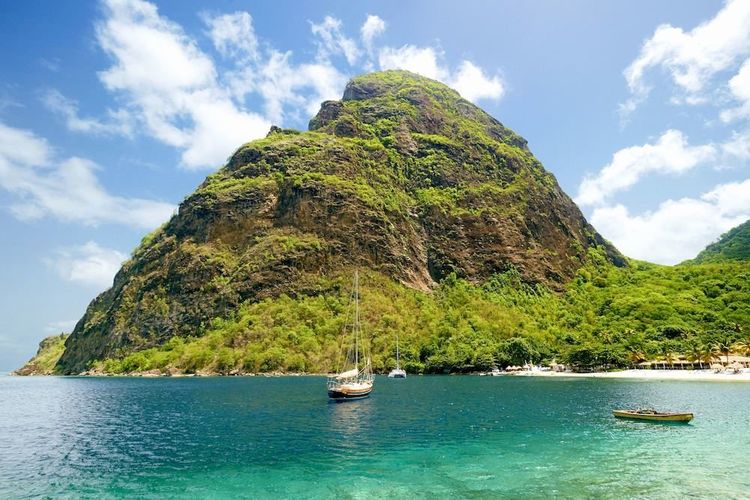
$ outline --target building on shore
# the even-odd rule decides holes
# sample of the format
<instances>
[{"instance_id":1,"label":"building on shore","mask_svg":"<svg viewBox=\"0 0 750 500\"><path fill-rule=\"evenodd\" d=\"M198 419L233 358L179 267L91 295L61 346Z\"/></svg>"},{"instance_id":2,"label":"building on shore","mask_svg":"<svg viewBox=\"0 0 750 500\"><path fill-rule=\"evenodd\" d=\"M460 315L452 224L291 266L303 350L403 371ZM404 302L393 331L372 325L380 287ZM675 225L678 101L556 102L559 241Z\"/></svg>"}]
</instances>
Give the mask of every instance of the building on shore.
<instances>
[{"instance_id":1,"label":"building on shore","mask_svg":"<svg viewBox=\"0 0 750 500\"><path fill-rule=\"evenodd\" d=\"M702 362L695 360L689 360L682 356L676 356L671 359L665 359L641 362L635 366L639 369L668 370L684 370L713 369L717 364L724 368L735 368L746 369L750 368L750 357L734 355L714 357L710 362Z\"/></svg>"}]
</instances>

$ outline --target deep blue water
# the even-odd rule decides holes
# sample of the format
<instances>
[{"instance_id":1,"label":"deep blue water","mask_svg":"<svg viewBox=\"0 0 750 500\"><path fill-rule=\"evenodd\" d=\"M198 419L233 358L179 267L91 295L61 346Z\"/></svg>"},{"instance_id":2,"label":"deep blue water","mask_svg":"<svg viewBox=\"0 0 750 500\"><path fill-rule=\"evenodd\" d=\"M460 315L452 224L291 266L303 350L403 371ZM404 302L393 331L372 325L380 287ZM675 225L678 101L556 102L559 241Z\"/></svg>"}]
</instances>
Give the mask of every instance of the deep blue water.
<instances>
[{"instance_id":1,"label":"deep blue water","mask_svg":"<svg viewBox=\"0 0 750 500\"><path fill-rule=\"evenodd\" d=\"M0 377L0 498L49 497L167 497L430 498L556 497L622 498L750 498L750 384L502 377L414 377L403 380L378 379L370 399L329 404L322 377L259 378L34 378ZM635 406L694 411L697 418L689 425L667 425L615 420L611 408Z\"/></svg>"}]
</instances>

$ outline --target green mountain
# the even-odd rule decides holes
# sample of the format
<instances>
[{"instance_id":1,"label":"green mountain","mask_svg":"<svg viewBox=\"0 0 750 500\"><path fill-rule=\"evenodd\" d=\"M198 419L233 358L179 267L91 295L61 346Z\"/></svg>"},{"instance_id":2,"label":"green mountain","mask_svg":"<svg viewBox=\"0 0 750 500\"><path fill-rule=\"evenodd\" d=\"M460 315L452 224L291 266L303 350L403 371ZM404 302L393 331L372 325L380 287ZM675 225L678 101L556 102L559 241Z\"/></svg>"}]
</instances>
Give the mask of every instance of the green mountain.
<instances>
[{"instance_id":1,"label":"green mountain","mask_svg":"<svg viewBox=\"0 0 750 500\"><path fill-rule=\"evenodd\" d=\"M734 228L722 235L718 241L709 245L702 251L690 262L697 263L701 263L735 261L746 261L750 260L750 219L742 224Z\"/></svg>"},{"instance_id":2,"label":"green mountain","mask_svg":"<svg viewBox=\"0 0 750 500\"><path fill-rule=\"evenodd\" d=\"M561 291L594 252L613 265L625 266L625 259L588 224L578 208L528 149L526 141L443 84L404 71L388 71L355 78L347 86L342 100L325 102L305 133L273 127L266 138L241 146L225 165L182 202L177 215L143 241L115 277L113 287L93 301L67 341L57 369L69 374L89 369L92 362L160 346L175 338L183 339L201 336L218 318L234 318L238 310L285 297L295 300L338 294L355 267L368 271L379 286L428 292L449 275L480 285L499 273L513 270L523 283ZM328 348L329 339L314 339Z\"/></svg>"}]
</instances>

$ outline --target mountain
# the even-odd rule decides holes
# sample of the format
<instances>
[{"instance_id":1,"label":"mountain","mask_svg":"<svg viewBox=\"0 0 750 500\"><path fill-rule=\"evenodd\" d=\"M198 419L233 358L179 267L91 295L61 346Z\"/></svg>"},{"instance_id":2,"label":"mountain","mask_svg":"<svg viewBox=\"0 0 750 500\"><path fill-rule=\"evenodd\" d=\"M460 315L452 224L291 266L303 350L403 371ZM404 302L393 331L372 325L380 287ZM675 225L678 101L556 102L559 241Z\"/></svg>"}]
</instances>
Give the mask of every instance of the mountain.
<instances>
[{"instance_id":1,"label":"mountain","mask_svg":"<svg viewBox=\"0 0 750 500\"><path fill-rule=\"evenodd\" d=\"M221 169L210 176L180 204L178 213L165 225L147 236L114 278L113 287L94 299L66 342L57 369L64 373L84 372L93 362L163 345L175 337L182 339L200 336L220 318L235 318L239 309L285 297L296 300L336 293L355 267L371 272L373 282L426 293L449 276L479 285L500 273L514 272L520 282L560 291L595 254L611 265L626 266L625 258L589 225L578 208L533 155L521 137L441 83L403 71L388 71L357 77L348 83L341 101L325 101L305 133L273 127L266 138L242 145ZM333 339L314 339L327 346Z\"/></svg>"},{"instance_id":2,"label":"mountain","mask_svg":"<svg viewBox=\"0 0 750 500\"><path fill-rule=\"evenodd\" d=\"M709 245L690 262L695 263L712 263L730 261L745 261L750 260L750 219L742 224L734 228L722 235L718 241Z\"/></svg>"}]
</instances>

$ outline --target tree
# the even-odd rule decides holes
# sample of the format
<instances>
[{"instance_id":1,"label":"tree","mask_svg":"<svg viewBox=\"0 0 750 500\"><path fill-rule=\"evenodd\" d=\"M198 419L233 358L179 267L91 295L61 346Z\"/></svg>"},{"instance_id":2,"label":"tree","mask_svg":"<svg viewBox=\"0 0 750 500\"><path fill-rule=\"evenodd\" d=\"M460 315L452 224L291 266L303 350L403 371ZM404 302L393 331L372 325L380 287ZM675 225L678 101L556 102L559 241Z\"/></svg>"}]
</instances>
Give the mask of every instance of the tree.
<instances>
[{"instance_id":1,"label":"tree","mask_svg":"<svg viewBox=\"0 0 750 500\"><path fill-rule=\"evenodd\" d=\"M713 344L712 348L712 352L719 357L722 355L726 356L726 364L729 365L729 356L731 352L732 348L732 344L725 339L717 341Z\"/></svg>"},{"instance_id":2,"label":"tree","mask_svg":"<svg viewBox=\"0 0 750 500\"><path fill-rule=\"evenodd\" d=\"M528 362L536 361L538 354L529 343L526 339L519 337L514 337L504 343L501 349L502 349L511 363L515 365L522 365Z\"/></svg>"},{"instance_id":3,"label":"tree","mask_svg":"<svg viewBox=\"0 0 750 500\"><path fill-rule=\"evenodd\" d=\"M743 355L750 356L750 341L742 340L734 343L732 347L734 351L741 353Z\"/></svg>"}]
</instances>

